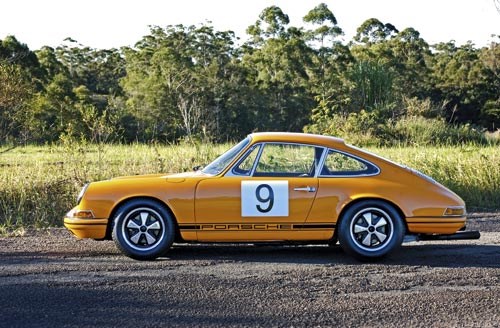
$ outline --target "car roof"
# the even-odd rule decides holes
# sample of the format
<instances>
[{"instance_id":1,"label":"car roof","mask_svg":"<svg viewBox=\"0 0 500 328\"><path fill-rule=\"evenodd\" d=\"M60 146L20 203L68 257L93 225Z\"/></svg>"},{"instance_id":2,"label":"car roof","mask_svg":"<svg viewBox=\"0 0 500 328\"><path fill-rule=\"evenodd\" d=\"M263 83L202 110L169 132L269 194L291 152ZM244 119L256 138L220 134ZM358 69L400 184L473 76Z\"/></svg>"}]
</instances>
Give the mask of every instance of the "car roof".
<instances>
[{"instance_id":1,"label":"car roof","mask_svg":"<svg viewBox=\"0 0 500 328\"><path fill-rule=\"evenodd\" d=\"M252 139L253 143L260 142L268 142L272 141L277 142L291 142L298 143L311 144L329 147L341 146L345 146L345 142L343 139L334 137L321 135L302 133L280 132L257 132L249 135Z\"/></svg>"}]
</instances>

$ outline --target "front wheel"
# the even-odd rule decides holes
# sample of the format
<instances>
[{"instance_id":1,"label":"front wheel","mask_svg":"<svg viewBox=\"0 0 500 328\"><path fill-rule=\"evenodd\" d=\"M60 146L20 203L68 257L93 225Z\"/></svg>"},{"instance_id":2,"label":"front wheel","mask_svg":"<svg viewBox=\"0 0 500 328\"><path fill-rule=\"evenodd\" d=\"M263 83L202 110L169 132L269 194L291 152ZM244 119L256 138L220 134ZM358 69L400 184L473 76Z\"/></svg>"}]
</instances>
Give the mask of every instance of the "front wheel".
<instances>
[{"instance_id":1,"label":"front wheel","mask_svg":"<svg viewBox=\"0 0 500 328\"><path fill-rule=\"evenodd\" d=\"M403 240L405 229L401 217L394 207L382 201L373 200L359 202L351 207L343 214L339 228L339 238L340 244L343 250L357 258L364 260L381 258L394 251L400 246Z\"/></svg>"},{"instance_id":2,"label":"front wheel","mask_svg":"<svg viewBox=\"0 0 500 328\"><path fill-rule=\"evenodd\" d=\"M125 255L138 260L153 260L160 256L168 250L173 242L175 234L175 226L172 217L165 207L151 200L142 200L138 199L127 202L118 209L114 218L114 223L112 236L114 241L117 246Z\"/></svg>"}]
</instances>

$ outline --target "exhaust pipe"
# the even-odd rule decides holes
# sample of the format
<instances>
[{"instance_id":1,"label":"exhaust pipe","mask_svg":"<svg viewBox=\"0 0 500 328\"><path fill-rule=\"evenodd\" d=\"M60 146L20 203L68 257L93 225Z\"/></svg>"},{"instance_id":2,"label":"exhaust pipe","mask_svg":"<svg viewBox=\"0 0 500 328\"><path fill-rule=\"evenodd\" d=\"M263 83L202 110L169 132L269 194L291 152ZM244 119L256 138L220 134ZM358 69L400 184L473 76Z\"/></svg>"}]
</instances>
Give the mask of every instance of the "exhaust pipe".
<instances>
[{"instance_id":1,"label":"exhaust pipe","mask_svg":"<svg viewBox=\"0 0 500 328\"><path fill-rule=\"evenodd\" d=\"M422 234L417 236L417 240L426 241L447 240L470 240L479 239L480 237L480 232L476 230L472 230L470 231L460 231L453 234L447 235L430 235Z\"/></svg>"}]
</instances>

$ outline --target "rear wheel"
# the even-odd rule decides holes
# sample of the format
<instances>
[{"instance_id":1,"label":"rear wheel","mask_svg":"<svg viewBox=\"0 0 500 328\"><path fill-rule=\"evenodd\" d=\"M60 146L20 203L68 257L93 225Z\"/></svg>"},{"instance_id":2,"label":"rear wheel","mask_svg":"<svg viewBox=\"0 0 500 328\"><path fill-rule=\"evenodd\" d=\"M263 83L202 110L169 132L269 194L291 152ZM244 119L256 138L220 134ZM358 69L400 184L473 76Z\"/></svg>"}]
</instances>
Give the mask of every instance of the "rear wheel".
<instances>
[{"instance_id":1,"label":"rear wheel","mask_svg":"<svg viewBox=\"0 0 500 328\"><path fill-rule=\"evenodd\" d=\"M401 245L404 235L404 226L401 217L394 207L382 201L373 200L371 201L363 201L354 205L347 210L342 217L339 229L339 239L341 247L348 253L360 259L374 259L383 257L394 251Z\"/></svg>"},{"instance_id":2,"label":"rear wheel","mask_svg":"<svg viewBox=\"0 0 500 328\"><path fill-rule=\"evenodd\" d=\"M113 239L118 248L126 255L137 260L153 260L160 256L168 250L172 244L175 236L175 227L174 222L169 212L161 205L151 200L143 199L138 199L127 202L118 209L114 218L113 235Z\"/></svg>"}]
</instances>

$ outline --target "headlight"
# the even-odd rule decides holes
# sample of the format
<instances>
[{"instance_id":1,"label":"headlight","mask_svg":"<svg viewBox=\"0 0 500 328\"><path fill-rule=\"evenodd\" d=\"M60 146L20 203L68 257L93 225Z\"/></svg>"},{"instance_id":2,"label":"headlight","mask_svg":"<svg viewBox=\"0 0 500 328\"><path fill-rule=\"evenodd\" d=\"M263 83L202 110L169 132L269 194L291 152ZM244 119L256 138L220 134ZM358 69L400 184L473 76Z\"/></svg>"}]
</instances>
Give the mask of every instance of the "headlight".
<instances>
[{"instance_id":1,"label":"headlight","mask_svg":"<svg viewBox=\"0 0 500 328\"><path fill-rule=\"evenodd\" d=\"M87 189L90 184L91 183L86 183L88 184L85 184L78 195L77 200L77 205L79 205Z\"/></svg>"}]
</instances>

